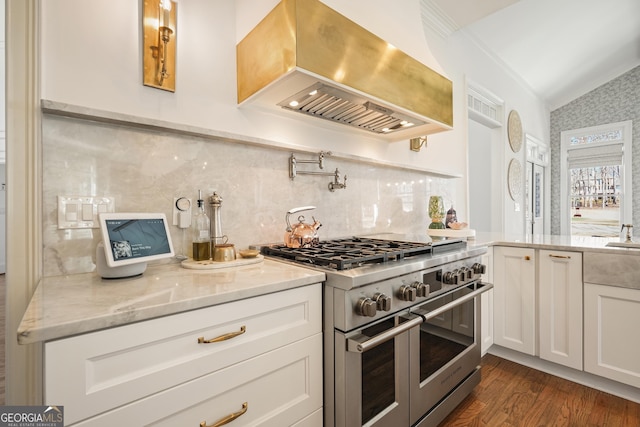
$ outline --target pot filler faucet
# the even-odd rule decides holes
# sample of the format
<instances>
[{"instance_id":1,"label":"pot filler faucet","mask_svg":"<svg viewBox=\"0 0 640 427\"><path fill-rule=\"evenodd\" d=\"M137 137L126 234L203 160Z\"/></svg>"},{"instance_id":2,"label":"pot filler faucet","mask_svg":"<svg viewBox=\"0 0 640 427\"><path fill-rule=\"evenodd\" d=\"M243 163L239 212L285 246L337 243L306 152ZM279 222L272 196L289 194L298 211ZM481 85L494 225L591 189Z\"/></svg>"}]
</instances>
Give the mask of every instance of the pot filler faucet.
<instances>
[{"instance_id":1,"label":"pot filler faucet","mask_svg":"<svg viewBox=\"0 0 640 427\"><path fill-rule=\"evenodd\" d=\"M328 186L329 191L333 192L337 189L345 189L347 178L346 173L342 182L341 182L339 169L337 167L334 172L308 171L299 171L297 168L298 163L309 164L317 164L320 169L324 169L324 157L332 154L330 151L328 152L321 151L318 156L318 160L298 160L293 153L291 155L289 159L289 175L292 180L298 175L334 176L334 181L329 183Z\"/></svg>"}]
</instances>

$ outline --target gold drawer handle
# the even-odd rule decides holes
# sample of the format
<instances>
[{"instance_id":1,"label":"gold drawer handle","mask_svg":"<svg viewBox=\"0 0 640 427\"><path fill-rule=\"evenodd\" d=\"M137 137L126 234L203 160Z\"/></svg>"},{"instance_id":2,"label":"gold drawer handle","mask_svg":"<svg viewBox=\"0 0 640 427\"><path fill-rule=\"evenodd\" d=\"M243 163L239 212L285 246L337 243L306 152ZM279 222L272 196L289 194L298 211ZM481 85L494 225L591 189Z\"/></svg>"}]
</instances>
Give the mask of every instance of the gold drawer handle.
<instances>
[{"instance_id":1,"label":"gold drawer handle","mask_svg":"<svg viewBox=\"0 0 640 427\"><path fill-rule=\"evenodd\" d=\"M565 256L561 255L549 254L549 257L555 258L566 259L571 259L571 256Z\"/></svg>"},{"instance_id":2,"label":"gold drawer handle","mask_svg":"<svg viewBox=\"0 0 640 427\"><path fill-rule=\"evenodd\" d=\"M530 256L526 256L525 255L524 260L529 261L531 259Z\"/></svg>"},{"instance_id":3,"label":"gold drawer handle","mask_svg":"<svg viewBox=\"0 0 640 427\"><path fill-rule=\"evenodd\" d=\"M198 338L198 343L203 343L205 344L218 342L225 341L243 334L246 332L246 326L243 325L240 329L240 331L236 332L229 333L207 340L206 341L203 336Z\"/></svg>"},{"instance_id":4,"label":"gold drawer handle","mask_svg":"<svg viewBox=\"0 0 640 427\"><path fill-rule=\"evenodd\" d=\"M235 413L233 413L221 419L213 424L209 425L206 424L206 420L200 423L200 427L219 427L229 423L233 421L242 415L247 412L248 406L248 402L244 402L241 410Z\"/></svg>"}]
</instances>

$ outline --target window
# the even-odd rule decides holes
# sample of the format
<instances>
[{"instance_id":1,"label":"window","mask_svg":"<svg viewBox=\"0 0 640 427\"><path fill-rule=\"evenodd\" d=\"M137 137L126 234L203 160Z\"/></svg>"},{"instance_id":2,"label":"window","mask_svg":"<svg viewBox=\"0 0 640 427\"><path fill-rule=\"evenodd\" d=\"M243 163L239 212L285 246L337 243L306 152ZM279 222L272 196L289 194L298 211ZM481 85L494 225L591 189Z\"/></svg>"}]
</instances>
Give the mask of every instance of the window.
<instances>
[{"instance_id":1,"label":"window","mask_svg":"<svg viewBox=\"0 0 640 427\"><path fill-rule=\"evenodd\" d=\"M621 224L631 221L631 121L561 132L561 138L561 207L561 233L570 235L616 237L620 234Z\"/></svg>"}]
</instances>

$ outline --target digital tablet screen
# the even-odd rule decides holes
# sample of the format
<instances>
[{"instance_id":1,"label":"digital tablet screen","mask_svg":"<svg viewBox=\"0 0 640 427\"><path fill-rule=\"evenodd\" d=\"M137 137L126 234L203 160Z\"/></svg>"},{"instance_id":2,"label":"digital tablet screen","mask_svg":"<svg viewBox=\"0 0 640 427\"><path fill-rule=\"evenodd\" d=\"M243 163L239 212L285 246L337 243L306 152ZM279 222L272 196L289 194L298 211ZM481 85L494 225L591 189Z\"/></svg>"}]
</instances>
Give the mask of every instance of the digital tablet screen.
<instances>
[{"instance_id":1,"label":"digital tablet screen","mask_svg":"<svg viewBox=\"0 0 640 427\"><path fill-rule=\"evenodd\" d=\"M148 261L172 256L174 255L166 220L165 214L100 214L100 220L108 266L115 266Z\"/></svg>"}]
</instances>

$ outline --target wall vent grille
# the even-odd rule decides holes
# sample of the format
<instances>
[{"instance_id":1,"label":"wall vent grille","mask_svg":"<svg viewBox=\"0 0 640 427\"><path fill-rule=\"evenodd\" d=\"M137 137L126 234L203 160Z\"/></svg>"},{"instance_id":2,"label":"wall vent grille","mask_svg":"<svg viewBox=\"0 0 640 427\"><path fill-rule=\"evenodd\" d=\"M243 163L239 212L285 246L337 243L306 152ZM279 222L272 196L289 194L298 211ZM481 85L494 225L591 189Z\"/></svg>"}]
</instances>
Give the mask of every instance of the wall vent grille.
<instances>
[{"instance_id":1,"label":"wall vent grille","mask_svg":"<svg viewBox=\"0 0 640 427\"><path fill-rule=\"evenodd\" d=\"M492 128L502 127L503 123L503 105L502 101L495 99L491 96L486 94L482 94L480 91L468 86L467 96L469 117Z\"/></svg>"}]
</instances>

